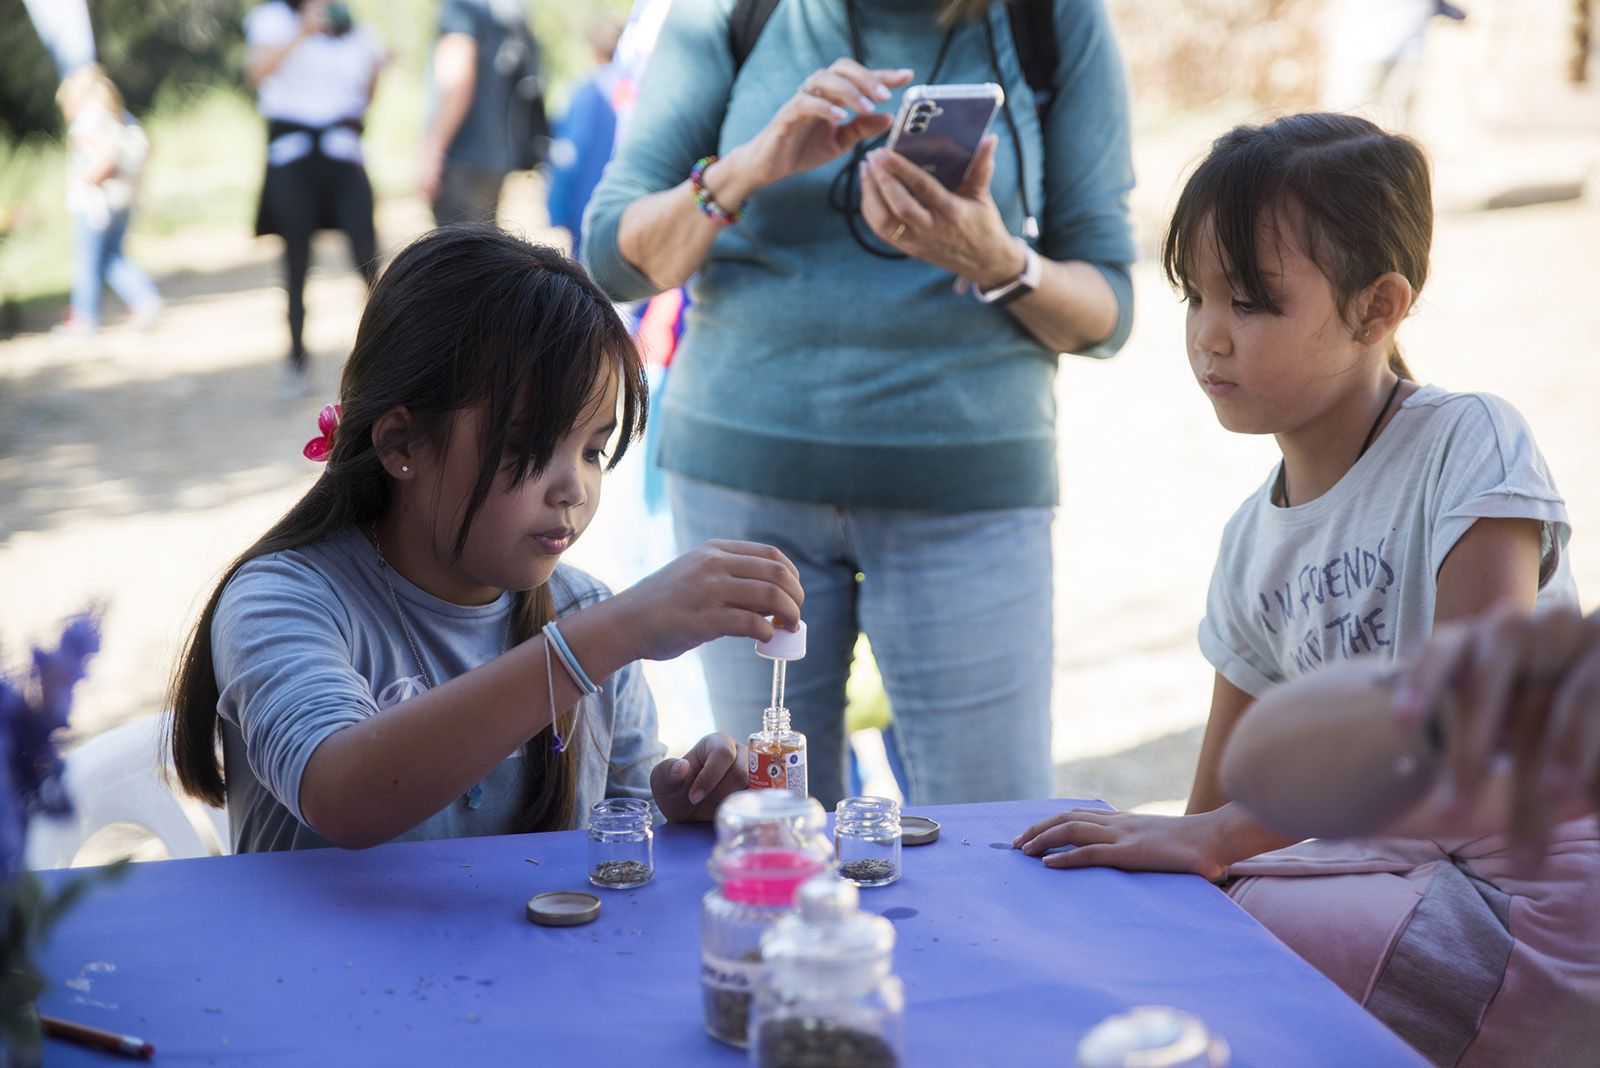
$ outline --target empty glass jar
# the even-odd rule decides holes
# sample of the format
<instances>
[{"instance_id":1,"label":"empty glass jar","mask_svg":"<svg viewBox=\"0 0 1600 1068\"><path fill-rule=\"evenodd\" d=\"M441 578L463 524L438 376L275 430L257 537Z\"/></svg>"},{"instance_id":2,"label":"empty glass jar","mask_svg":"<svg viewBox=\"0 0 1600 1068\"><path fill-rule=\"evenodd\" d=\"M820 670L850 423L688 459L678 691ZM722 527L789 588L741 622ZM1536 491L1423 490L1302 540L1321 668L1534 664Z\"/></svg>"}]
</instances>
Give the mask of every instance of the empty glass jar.
<instances>
[{"instance_id":1,"label":"empty glass jar","mask_svg":"<svg viewBox=\"0 0 1600 1068\"><path fill-rule=\"evenodd\" d=\"M649 804L643 800L627 798L610 798L595 803L591 806L589 822L589 879L592 884L607 889L631 889L648 883L654 875L652 812Z\"/></svg>"},{"instance_id":2,"label":"empty glass jar","mask_svg":"<svg viewBox=\"0 0 1600 1068\"><path fill-rule=\"evenodd\" d=\"M834 837L840 876L859 886L870 887L888 885L900 878L902 842L898 802L888 798L864 796L842 799L836 807Z\"/></svg>"}]
</instances>

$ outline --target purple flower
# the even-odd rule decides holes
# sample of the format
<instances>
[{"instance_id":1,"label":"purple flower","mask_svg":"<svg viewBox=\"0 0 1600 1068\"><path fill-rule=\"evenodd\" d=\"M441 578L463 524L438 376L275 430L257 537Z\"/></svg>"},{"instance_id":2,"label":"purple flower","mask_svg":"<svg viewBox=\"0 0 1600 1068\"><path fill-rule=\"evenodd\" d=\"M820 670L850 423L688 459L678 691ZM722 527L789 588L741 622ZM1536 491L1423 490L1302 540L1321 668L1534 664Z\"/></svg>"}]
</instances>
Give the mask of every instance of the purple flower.
<instances>
[{"instance_id":1,"label":"purple flower","mask_svg":"<svg viewBox=\"0 0 1600 1068\"><path fill-rule=\"evenodd\" d=\"M63 763L58 751L58 734L67 727L73 688L84 676L88 659L100 648L98 616L86 613L74 618L67 626L55 651L34 648L29 686L20 687L0 675L0 879L9 878L20 862L29 816L38 813L61 816L72 812L62 779Z\"/></svg>"}]
</instances>

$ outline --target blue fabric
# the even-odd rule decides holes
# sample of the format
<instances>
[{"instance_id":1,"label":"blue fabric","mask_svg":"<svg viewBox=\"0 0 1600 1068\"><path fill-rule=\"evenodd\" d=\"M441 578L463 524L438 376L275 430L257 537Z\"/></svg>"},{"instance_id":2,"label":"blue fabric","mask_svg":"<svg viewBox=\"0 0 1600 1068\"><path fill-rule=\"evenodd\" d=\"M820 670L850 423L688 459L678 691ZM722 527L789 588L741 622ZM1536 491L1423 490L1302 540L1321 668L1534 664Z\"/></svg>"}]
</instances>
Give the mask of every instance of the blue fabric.
<instances>
[{"instance_id":1,"label":"blue fabric","mask_svg":"<svg viewBox=\"0 0 1600 1068\"><path fill-rule=\"evenodd\" d=\"M548 211L551 224L565 228L571 233L574 250L581 246L583 214L615 147L617 116L611 99L618 75L613 67L607 65L598 69L582 81L573 94L568 111L555 126L556 144L551 148Z\"/></svg>"},{"instance_id":2,"label":"blue fabric","mask_svg":"<svg viewBox=\"0 0 1600 1068\"><path fill-rule=\"evenodd\" d=\"M1054 380L1057 355L1036 341L1007 311L952 292L952 275L919 260L887 261L861 250L828 198L848 155L754 194L742 222L721 231L690 290L694 300L663 413L662 464L670 471L741 490L821 503L950 511L1053 505L1057 500ZM677 0L672 6L619 153L595 194L585 221L584 260L600 284L620 301L648 297L656 288L617 250L617 223L631 201L683 183L696 158L740 146L754 136L813 70L851 52L843 8L836 0L789 0L779 5L735 81L726 30L733 0ZM1125 201L1133 183L1127 91L1111 25L1099 0L1055 0L1062 59L1047 129L1041 129L1001 4L987 15L1025 164L1019 178L1008 125L1000 120L992 192L1011 233L1023 232L1020 180L1040 214L1042 251L1053 259L1087 261L1098 268L1118 295L1118 326L1090 355L1115 353L1131 326L1132 292L1127 268L1135 256ZM943 34L925 1L860 0L866 59L874 65L916 67L926 76ZM939 82L995 81L985 24L971 20L957 28Z\"/></svg>"},{"instance_id":3,"label":"blue fabric","mask_svg":"<svg viewBox=\"0 0 1600 1068\"><path fill-rule=\"evenodd\" d=\"M93 225L83 212L73 212L74 242L73 255L72 308L74 316L93 324L100 323L103 290L108 284L130 310L156 306L160 300L156 287L148 275L123 253L122 246L130 219L129 210L112 211L105 227Z\"/></svg>"},{"instance_id":4,"label":"blue fabric","mask_svg":"<svg viewBox=\"0 0 1600 1068\"><path fill-rule=\"evenodd\" d=\"M855 507L843 509L751 495L672 475L668 487L680 551L714 537L760 541L779 547L798 568L806 594L807 656L788 672L788 699L794 727L808 737L809 792L830 808L844 794L847 754L844 727L845 689L858 629L867 634L893 710L892 730L903 762L904 784L913 803L943 803L1048 796L1051 791L1052 576L1051 508L958 513L919 513ZM717 727L741 739L760 727L761 710L770 702L771 663L753 655L748 639L728 638L701 646L700 654Z\"/></svg>"},{"instance_id":5,"label":"blue fabric","mask_svg":"<svg viewBox=\"0 0 1600 1068\"><path fill-rule=\"evenodd\" d=\"M633 891L603 891L599 921L571 929L535 928L523 918L524 901L543 890L587 889L587 839L581 832L392 844L357 853L328 850L136 864L114 883L96 887L64 915L38 959L47 981L39 1011L150 1039L164 1064L220 1062L271 1066L476 1064L730 1066L747 1064L746 1054L709 1039L701 1024L698 904L711 883L705 867L713 835L706 825L670 825L657 831L655 881ZM895 968L906 987L906 1064L926 1068L1072 1063L1075 1044L1098 1019L1140 1004L1168 1004L1195 1013L1232 1046L1234 1068L1420 1068L1425 1062L1213 887L1196 876L1089 870L1058 872L1001 845L1034 819L1079 802L1036 802L939 807L923 811L943 824L938 843L904 850L902 880L861 894L864 907L895 920ZM104 1066L104 1054L47 1039L46 1064ZM57 888L76 873L52 871L43 881ZM85 970L87 962L114 962L113 971Z\"/></svg>"}]
</instances>

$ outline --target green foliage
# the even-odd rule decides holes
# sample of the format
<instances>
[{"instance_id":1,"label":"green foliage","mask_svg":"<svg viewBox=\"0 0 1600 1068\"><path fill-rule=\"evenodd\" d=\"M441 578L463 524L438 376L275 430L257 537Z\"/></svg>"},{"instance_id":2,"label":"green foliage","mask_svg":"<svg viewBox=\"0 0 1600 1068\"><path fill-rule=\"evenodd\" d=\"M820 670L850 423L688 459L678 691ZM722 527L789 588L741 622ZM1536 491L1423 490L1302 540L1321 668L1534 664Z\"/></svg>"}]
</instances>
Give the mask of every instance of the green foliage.
<instances>
[{"instance_id":1,"label":"green foliage","mask_svg":"<svg viewBox=\"0 0 1600 1068\"><path fill-rule=\"evenodd\" d=\"M163 91L196 88L236 78L242 63L243 45L241 19L251 0L91 0L89 7L99 59L136 113L144 113ZM59 133L61 120L54 106L55 71L29 20L21 0L0 0L0 55L7 57L0 69L0 134L13 141L38 132Z\"/></svg>"}]
</instances>

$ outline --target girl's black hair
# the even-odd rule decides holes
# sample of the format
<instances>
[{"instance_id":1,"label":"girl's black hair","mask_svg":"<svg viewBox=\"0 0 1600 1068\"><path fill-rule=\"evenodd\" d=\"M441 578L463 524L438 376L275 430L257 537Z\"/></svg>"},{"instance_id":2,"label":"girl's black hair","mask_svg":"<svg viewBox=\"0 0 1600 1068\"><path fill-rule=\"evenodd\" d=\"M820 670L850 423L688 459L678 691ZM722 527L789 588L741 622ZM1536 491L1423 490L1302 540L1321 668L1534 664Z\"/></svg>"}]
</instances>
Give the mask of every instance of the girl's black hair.
<instances>
[{"instance_id":1,"label":"girl's black hair","mask_svg":"<svg viewBox=\"0 0 1600 1068\"><path fill-rule=\"evenodd\" d=\"M1332 284L1341 310L1383 273L1401 273L1419 295L1427 279L1433 220L1430 177L1426 157L1416 143L1355 116L1326 113L1289 115L1260 126L1239 125L1215 141L1211 151L1185 184L1163 243L1162 264L1170 284L1186 291L1205 236L1214 238L1230 282L1253 303L1276 315L1281 310L1264 278L1260 261L1265 241L1281 224L1298 225L1300 246ZM1403 378L1413 377L1392 340L1389 364Z\"/></svg>"},{"instance_id":2,"label":"girl's black hair","mask_svg":"<svg viewBox=\"0 0 1600 1068\"><path fill-rule=\"evenodd\" d=\"M644 427L648 390L635 344L608 299L577 264L560 253L486 226L451 226L423 235L400 253L372 289L341 383L342 417L327 466L312 488L271 529L229 566L208 601L180 661L171 686L171 750L181 787L214 806L226 802L226 782L216 753L220 726L211 630L222 590L242 565L258 557L322 541L353 526L366 531L390 505L390 480L371 437L377 419L399 406L411 413L409 433L383 441L384 449L443 445L459 410L481 404L485 412L479 473L452 547L457 559L496 478L537 476L550 461L559 442L586 414L606 376L617 375L621 412L613 468ZM580 744L572 738L562 755L552 753L548 729L527 743L528 792L520 830L561 829L572 822ZM554 614L549 584L515 594L513 641L531 638Z\"/></svg>"}]
</instances>

